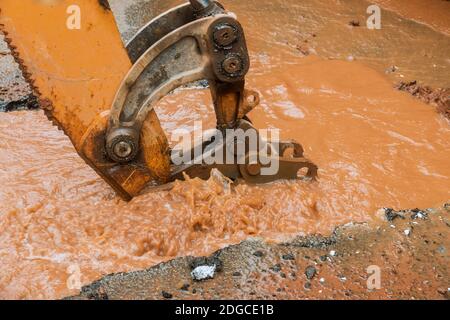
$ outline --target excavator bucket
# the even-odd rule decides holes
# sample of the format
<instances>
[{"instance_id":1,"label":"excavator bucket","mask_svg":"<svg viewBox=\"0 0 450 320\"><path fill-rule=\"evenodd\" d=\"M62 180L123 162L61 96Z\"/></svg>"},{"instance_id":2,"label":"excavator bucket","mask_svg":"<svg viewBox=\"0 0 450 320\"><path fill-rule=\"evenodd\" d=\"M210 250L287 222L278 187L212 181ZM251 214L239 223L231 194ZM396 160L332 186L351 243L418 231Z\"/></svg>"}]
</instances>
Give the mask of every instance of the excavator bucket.
<instances>
[{"instance_id":1,"label":"excavator bucket","mask_svg":"<svg viewBox=\"0 0 450 320\"><path fill-rule=\"evenodd\" d=\"M139 160L132 164L118 164L108 161L101 146L111 107L120 84L132 65L126 49L123 44L112 13L106 0L0 0L0 32L4 33L7 42L28 81L32 84L37 101L48 117L69 137L80 156L118 192L123 198L128 200L135 195L150 181L165 182L168 178L170 170L167 141L154 110L148 114L143 125L141 133L143 145Z\"/></svg>"},{"instance_id":2,"label":"excavator bucket","mask_svg":"<svg viewBox=\"0 0 450 320\"><path fill-rule=\"evenodd\" d=\"M49 118L70 138L80 156L125 200L130 200L147 185L160 185L175 179L182 179L185 174L207 179L212 169L217 169L233 180L242 178L249 182L264 183L280 179L297 179L300 169L306 169L306 177L315 179L318 168L303 156L303 148L295 141L265 141L246 116L259 102L258 92L245 89L245 78L250 66L244 31L234 14L227 12L219 2L207 0L192 0L165 12L146 23L124 46L107 0L0 0L0 28L25 77L32 86L36 100ZM178 163L172 159L173 154L154 109L159 100L177 88L204 79L208 80L217 120L217 133L189 149L181 150L183 161ZM266 167L273 163L279 164L279 170L273 172ZM255 150L250 150L249 136L255 137ZM261 155L260 150L268 151Z\"/></svg>"}]
</instances>

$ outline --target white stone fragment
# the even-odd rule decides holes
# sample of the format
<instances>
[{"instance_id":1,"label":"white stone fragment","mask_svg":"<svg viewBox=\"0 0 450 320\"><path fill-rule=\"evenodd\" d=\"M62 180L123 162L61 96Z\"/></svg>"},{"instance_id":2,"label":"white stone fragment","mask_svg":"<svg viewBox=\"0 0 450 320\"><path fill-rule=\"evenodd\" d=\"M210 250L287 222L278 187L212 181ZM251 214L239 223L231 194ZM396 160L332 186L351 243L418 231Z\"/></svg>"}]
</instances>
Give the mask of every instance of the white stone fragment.
<instances>
[{"instance_id":1,"label":"white stone fragment","mask_svg":"<svg viewBox=\"0 0 450 320\"><path fill-rule=\"evenodd\" d=\"M199 266L194 269L191 273L192 278L195 280L200 281L213 278L215 273L216 267L215 265L211 266L205 265L203 266Z\"/></svg>"}]
</instances>

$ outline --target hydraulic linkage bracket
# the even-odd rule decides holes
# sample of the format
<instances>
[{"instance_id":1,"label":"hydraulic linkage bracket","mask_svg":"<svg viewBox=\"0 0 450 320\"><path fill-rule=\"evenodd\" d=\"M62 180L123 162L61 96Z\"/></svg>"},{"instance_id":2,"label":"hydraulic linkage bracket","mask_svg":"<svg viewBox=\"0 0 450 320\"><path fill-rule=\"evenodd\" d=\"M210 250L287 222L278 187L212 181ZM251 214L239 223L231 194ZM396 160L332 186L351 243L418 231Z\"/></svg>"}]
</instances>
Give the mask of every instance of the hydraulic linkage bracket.
<instances>
[{"instance_id":1,"label":"hydraulic linkage bracket","mask_svg":"<svg viewBox=\"0 0 450 320\"><path fill-rule=\"evenodd\" d=\"M90 128L84 137L83 154L102 176L126 201L137 195L147 184L160 185L181 177L183 172L195 177L208 178L211 170L216 168L229 178L236 179L241 178L254 183L273 181L279 179L296 179L300 169L306 168L306 177L316 178L318 167L304 157L302 146L295 142L263 141L246 115L259 104L259 93L245 89L245 80L250 64L243 28L233 14L226 12L220 3L207 0L192 0L168 11L148 23L130 40L126 47L133 65L118 90L110 112L101 116ZM201 143L202 154L235 150L240 144L245 146L243 154L235 155L233 164L229 162L208 164L195 159L190 162L176 165L171 162L167 139L161 128L154 109L157 102L178 87L203 79L208 81L212 96L217 120L217 128L225 137L220 143L212 139L207 143ZM264 157L258 157L254 150L248 150L249 143L227 133L231 129L239 129L245 133L253 132L258 138L258 148L268 149ZM264 169L272 160L279 162L279 170L265 176Z\"/></svg>"}]
</instances>

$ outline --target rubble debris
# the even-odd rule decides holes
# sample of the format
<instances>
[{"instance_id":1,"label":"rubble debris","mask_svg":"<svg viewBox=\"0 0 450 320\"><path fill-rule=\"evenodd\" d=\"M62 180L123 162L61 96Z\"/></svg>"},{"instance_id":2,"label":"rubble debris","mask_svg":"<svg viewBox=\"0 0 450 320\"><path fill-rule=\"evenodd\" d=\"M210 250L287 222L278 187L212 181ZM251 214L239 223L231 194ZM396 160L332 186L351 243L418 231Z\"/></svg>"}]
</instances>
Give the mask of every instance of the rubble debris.
<instances>
[{"instance_id":1,"label":"rubble debris","mask_svg":"<svg viewBox=\"0 0 450 320\"><path fill-rule=\"evenodd\" d=\"M272 270L274 272L280 272L282 269L281 264L276 264L269 269Z\"/></svg>"},{"instance_id":2,"label":"rubble debris","mask_svg":"<svg viewBox=\"0 0 450 320\"><path fill-rule=\"evenodd\" d=\"M312 280L315 276L317 273L317 269L313 266L308 266L305 271L305 274L308 280Z\"/></svg>"},{"instance_id":3,"label":"rubble debris","mask_svg":"<svg viewBox=\"0 0 450 320\"><path fill-rule=\"evenodd\" d=\"M286 260L295 261L295 256L291 253L287 253L289 254L284 254L282 257L283 260Z\"/></svg>"},{"instance_id":4,"label":"rubble debris","mask_svg":"<svg viewBox=\"0 0 450 320\"><path fill-rule=\"evenodd\" d=\"M450 288L438 288L438 293L442 295L445 299L450 300Z\"/></svg>"},{"instance_id":5,"label":"rubble debris","mask_svg":"<svg viewBox=\"0 0 450 320\"><path fill-rule=\"evenodd\" d=\"M409 82L401 82L395 86L396 89L407 92L424 102L428 104L432 105L436 107L439 113L443 114L446 118L450 119L450 88L440 88L434 89L429 86L420 85L417 81L411 81Z\"/></svg>"},{"instance_id":6,"label":"rubble debris","mask_svg":"<svg viewBox=\"0 0 450 320\"><path fill-rule=\"evenodd\" d=\"M328 237L324 237L320 235L314 235L306 237L302 236L299 236L291 242L283 245L290 246L308 248L325 248L330 246L336 243L335 233L332 236Z\"/></svg>"},{"instance_id":7,"label":"rubble debris","mask_svg":"<svg viewBox=\"0 0 450 320\"><path fill-rule=\"evenodd\" d=\"M258 250L259 251L256 251L252 254L255 256L260 258L264 256L264 253L262 251Z\"/></svg>"},{"instance_id":8,"label":"rubble debris","mask_svg":"<svg viewBox=\"0 0 450 320\"><path fill-rule=\"evenodd\" d=\"M308 45L304 43L302 44L298 44L296 47L296 48L303 56L307 56L311 54L310 49Z\"/></svg>"},{"instance_id":9,"label":"rubble debris","mask_svg":"<svg viewBox=\"0 0 450 320\"><path fill-rule=\"evenodd\" d=\"M172 299L173 297L173 295L172 294L165 291L162 291L161 294L165 299Z\"/></svg>"},{"instance_id":10,"label":"rubble debris","mask_svg":"<svg viewBox=\"0 0 450 320\"><path fill-rule=\"evenodd\" d=\"M360 22L357 20L351 20L349 23L350 26L355 27L360 27Z\"/></svg>"},{"instance_id":11,"label":"rubble debris","mask_svg":"<svg viewBox=\"0 0 450 320\"><path fill-rule=\"evenodd\" d=\"M190 285L191 284L185 283L187 284L183 284L181 288L180 289L180 290L185 291L189 291Z\"/></svg>"},{"instance_id":12,"label":"rubble debris","mask_svg":"<svg viewBox=\"0 0 450 320\"><path fill-rule=\"evenodd\" d=\"M412 213L411 217L413 220L420 219L426 219L428 218L428 214L426 212L416 208L416 209L411 210Z\"/></svg>"},{"instance_id":13,"label":"rubble debris","mask_svg":"<svg viewBox=\"0 0 450 320\"><path fill-rule=\"evenodd\" d=\"M408 216L413 220L421 219L422 220L426 220L428 217L428 213L423 210L421 210L417 208L413 209L395 211L397 210L390 208L384 208L380 210L385 213L384 214L385 217L388 222L392 222L398 218L404 219ZM395 225L392 225L393 228L395 228Z\"/></svg>"},{"instance_id":14,"label":"rubble debris","mask_svg":"<svg viewBox=\"0 0 450 320\"><path fill-rule=\"evenodd\" d=\"M398 212L391 208L385 208L381 209L384 210L387 221L391 222L398 218L402 218L403 219L405 218L403 214L400 212Z\"/></svg>"},{"instance_id":15,"label":"rubble debris","mask_svg":"<svg viewBox=\"0 0 450 320\"><path fill-rule=\"evenodd\" d=\"M393 65L386 69L385 73L387 74L394 73L400 69L397 66Z\"/></svg>"},{"instance_id":16,"label":"rubble debris","mask_svg":"<svg viewBox=\"0 0 450 320\"><path fill-rule=\"evenodd\" d=\"M18 100L8 101L4 101L0 100L0 112L8 112L18 110L26 110L37 109L38 105L32 95L30 95L22 98Z\"/></svg>"}]
</instances>

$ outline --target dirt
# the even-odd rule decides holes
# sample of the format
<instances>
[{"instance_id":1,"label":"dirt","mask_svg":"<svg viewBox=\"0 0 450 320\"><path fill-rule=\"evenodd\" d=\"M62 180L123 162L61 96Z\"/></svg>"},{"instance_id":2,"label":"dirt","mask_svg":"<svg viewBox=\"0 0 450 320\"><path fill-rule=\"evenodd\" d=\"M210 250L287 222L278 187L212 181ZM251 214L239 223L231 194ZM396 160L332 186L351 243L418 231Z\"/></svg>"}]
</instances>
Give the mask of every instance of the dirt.
<instances>
[{"instance_id":1,"label":"dirt","mask_svg":"<svg viewBox=\"0 0 450 320\"><path fill-rule=\"evenodd\" d=\"M405 91L417 98L428 104L430 104L436 107L438 112L443 114L446 118L450 119L450 88L444 89L440 88L434 89L428 86L424 86L420 85L417 81L412 81L407 83L403 82L399 83L396 87L398 90Z\"/></svg>"},{"instance_id":2,"label":"dirt","mask_svg":"<svg viewBox=\"0 0 450 320\"><path fill-rule=\"evenodd\" d=\"M370 33L365 26L367 3L362 1L333 2L307 1L224 1L241 19L247 32L252 62L248 84L262 94L262 104L250 116L258 128L279 128L283 138L295 138L305 146L306 154L320 166L319 183L280 181L269 185L253 186L242 183L229 187L219 176L204 182L197 179L175 183L170 190L146 191L130 203L122 202L112 191L76 154L68 138L51 126L42 112L13 112L0 115L0 148L7 151L0 154L0 258L5 267L0 270L0 298L53 299L77 294L80 290L68 285L75 273L84 286L107 274L119 272L84 288L81 298L156 298L160 299L237 298L448 298L448 210L426 211L428 219L410 220L418 211L401 212L379 208L437 207L450 199L448 155L450 136L448 121L422 102L440 103L445 96L409 85L403 86L425 98L423 102L395 89L394 83L418 80L436 88L450 87L448 74L450 41L447 35L388 11L383 11L385 30ZM202 120L206 128L215 124L208 90L191 89L178 91L164 99L156 109L168 134L178 127L193 130L195 121ZM125 38L147 20L138 15L147 1L139 1L131 6L118 7L118 1L110 1ZM26 99L28 93L19 74L19 85L13 84L17 74L16 66L9 59L5 67L0 66L8 95L18 87L19 97ZM382 290L367 291L367 266L378 265L382 272ZM200 282L191 280L191 270L202 265L218 267L213 279ZM164 8L153 5L142 11L149 17ZM382 221L386 215L398 218L388 223ZM6 49L0 60L9 58ZM163 6L174 5L168 0Z\"/></svg>"},{"instance_id":3,"label":"dirt","mask_svg":"<svg viewBox=\"0 0 450 320\"><path fill-rule=\"evenodd\" d=\"M300 237L282 244L269 243L261 239L251 239L218 251L207 258L183 257L138 272L111 274L83 288L80 294L69 299L181 299L186 300L209 299L411 299L450 299L449 249L450 237L450 203L445 208L422 210L415 209L396 212L391 209L379 210L385 221L373 226L362 224L349 224L337 228L330 237L314 236ZM192 279L191 271L198 265L221 265L213 278L200 282ZM379 284L371 278L375 273L381 275Z\"/></svg>"}]
</instances>

